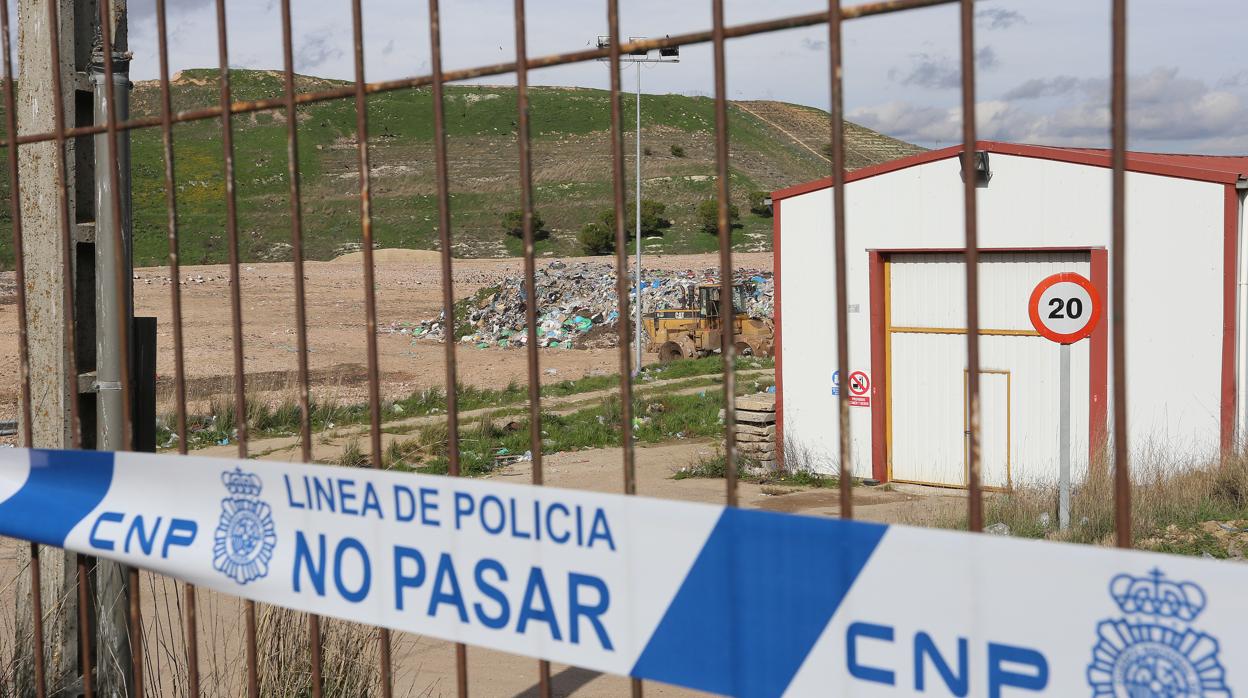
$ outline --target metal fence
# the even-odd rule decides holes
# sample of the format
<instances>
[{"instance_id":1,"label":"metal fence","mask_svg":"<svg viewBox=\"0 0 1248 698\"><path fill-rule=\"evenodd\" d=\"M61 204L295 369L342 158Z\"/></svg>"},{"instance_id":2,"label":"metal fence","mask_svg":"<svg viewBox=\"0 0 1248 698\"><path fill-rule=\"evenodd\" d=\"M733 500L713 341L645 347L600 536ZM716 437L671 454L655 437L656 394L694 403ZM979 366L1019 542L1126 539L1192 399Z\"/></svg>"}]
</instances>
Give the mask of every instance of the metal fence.
<instances>
[{"instance_id":1,"label":"metal fence","mask_svg":"<svg viewBox=\"0 0 1248 698\"><path fill-rule=\"evenodd\" d=\"M278 110L286 114L295 313L298 338L298 378L303 460L312 460L297 110L301 104L354 98L358 131L359 189L372 465L382 463L381 414L368 145L367 97L371 94L428 86L432 88L444 313L453 318L451 215L443 89L446 82L513 73L517 78L519 170L517 174L523 212L524 276L530 298L536 297L532 174L528 94L529 70L601 59L610 61L610 123L619 317L630 318L620 72L621 56L632 52L708 42L713 44L720 281L725 298L731 295L733 268L729 219L729 138L725 70L726 40L801 27L827 24L831 83L830 135L832 147L837 297L846 298L845 163L842 51L842 22L936 5L959 4L963 115L975 114L974 0L891 0L841 7L838 0L830 0L828 10L733 26L725 26L723 0L712 0L712 29L670 37L622 42L619 33L619 0L606 0L610 41L607 47L536 57L527 54L524 0L514 0L515 61L452 71L443 71L438 0L429 0L432 73L399 80L365 83L361 0L352 0L355 81L349 86L297 94L293 66L290 0L281 0L285 90L281 99L236 102L231 95L224 0L216 0L221 96L217 107L174 112L171 104L165 0L156 0L161 100L161 116L120 121L111 110L105 125L65 128L61 90L54 90L55 130L18 136L8 4L0 2L0 38L3 42L3 93L9 150L21 374L21 439L30 445L32 424L19 172L16 147L54 140L61 155L55 162L60 210L63 265L70 269L72 250L65 156L68 139L102 133L108 138L113 210L121 209L117 156L117 134L126 129L158 128L162 131L168 233L176 414L179 451L187 450L187 404L179 278L173 124L217 119L222 125L234 375L233 389L239 458L248 457L248 445L232 122L236 114ZM1113 443L1126 444L1124 308L1124 184L1126 131L1125 0L1112 0L1112 249ZM976 188L974 177L965 177L964 195L969 416L969 528L982 530L983 506L979 452L979 383ZM543 483L540 386L536 309L527 303L528 400L533 485ZM619 347L623 491L636 493L628 324L620 322ZM738 504L732 338L723 337L725 415L726 503ZM460 475L455 342L445 342L449 475ZM1123 447L1113 453L1116 544L1129 548L1131 535L1129 476ZM93 696L87 558L78 556L77 575L84 695ZM195 588L184 586L186 656L189 694L200 695ZM849 401L840 401L840 511L852 518ZM132 570L129 612L135 695L144 694L138 570ZM259 694L255 604L245 603L247 686L251 697ZM43 638L39 546L32 544L30 574L34 637ZM313 615L308 623L314 696L322 693L320 623ZM840 302L830 319L837 327L837 366L848 376L847 306ZM382 696L392 695L391 634L380 628L379 669ZM963 171L974 171L976 131L974 118L963 118ZM112 37L102 34L107 101L114 105ZM42 641L32 643L36 694L47 694ZM458 695L467 695L467 647L455 646ZM73 290L65 283L65 336L74 336ZM537 667L540 695L551 695L550 663L540 660ZM54 84L73 78L60 73L59 43L49 42ZM72 446L82 443L77 409L71 400ZM58 27L57 0L46 0L51 31ZM101 26L110 26L111 1L99 2ZM123 390L126 447L130 435L128 393ZM122 255L121 226L113 226L115 249ZM723 304L726 326L732 327L734 308ZM68 343L71 375L76 375L73 341ZM129 283L119 259L117 284ZM121 384L129 383L127 363L121 362ZM127 333L123 324L118 334L124 356ZM642 693L640 680L632 680L633 696Z\"/></svg>"}]
</instances>

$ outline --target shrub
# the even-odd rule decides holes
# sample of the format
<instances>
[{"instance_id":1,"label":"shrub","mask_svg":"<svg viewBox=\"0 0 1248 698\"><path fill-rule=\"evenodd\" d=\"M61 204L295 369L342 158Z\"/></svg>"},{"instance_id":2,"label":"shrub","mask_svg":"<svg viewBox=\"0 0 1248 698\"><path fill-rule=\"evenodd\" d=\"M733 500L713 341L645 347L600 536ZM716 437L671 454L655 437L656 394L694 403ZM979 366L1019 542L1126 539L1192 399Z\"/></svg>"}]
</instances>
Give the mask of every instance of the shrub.
<instances>
[{"instance_id":1,"label":"shrub","mask_svg":"<svg viewBox=\"0 0 1248 698\"><path fill-rule=\"evenodd\" d=\"M676 145L670 145L670 151L671 155L675 157L682 158L686 156L685 150L682 146Z\"/></svg>"},{"instance_id":2,"label":"shrub","mask_svg":"<svg viewBox=\"0 0 1248 698\"><path fill-rule=\"evenodd\" d=\"M666 209L666 205L656 200L650 199L641 199L641 233L643 237L647 237L661 234L662 229L669 226L670 222L663 217ZM625 231L628 236L633 236L636 229L636 208L634 203L626 203ZM615 214L613 210L605 210L600 217L601 225L609 230L614 230L615 224Z\"/></svg>"},{"instance_id":3,"label":"shrub","mask_svg":"<svg viewBox=\"0 0 1248 698\"><path fill-rule=\"evenodd\" d=\"M501 224L506 234L518 238L523 238L523 209L514 209L503 214ZM536 210L533 211L533 230L535 239L540 239L540 233L545 227L545 223Z\"/></svg>"},{"instance_id":4,"label":"shrub","mask_svg":"<svg viewBox=\"0 0 1248 698\"><path fill-rule=\"evenodd\" d=\"M611 228L598 223L590 223L585 225L578 234L578 240L584 253L588 255L602 255L614 252L614 235Z\"/></svg>"},{"instance_id":5,"label":"shrub","mask_svg":"<svg viewBox=\"0 0 1248 698\"><path fill-rule=\"evenodd\" d=\"M651 156L652 154L652 150L649 146L645 146L643 149L643 154L646 156Z\"/></svg>"},{"instance_id":6,"label":"shrub","mask_svg":"<svg viewBox=\"0 0 1248 698\"><path fill-rule=\"evenodd\" d=\"M712 234L718 234L718 202L714 199L709 199L704 201L698 206L697 213L699 224L703 231ZM740 218L738 206L729 203L728 210L729 228L735 227Z\"/></svg>"},{"instance_id":7,"label":"shrub","mask_svg":"<svg viewBox=\"0 0 1248 698\"><path fill-rule=\"evenodd\" d=\"M764 217L772 217L772 212L766 202L770 195L767 191L755 191L749 192L749 199L750 211L755 214Z\"/></svg>"}]
</instances>

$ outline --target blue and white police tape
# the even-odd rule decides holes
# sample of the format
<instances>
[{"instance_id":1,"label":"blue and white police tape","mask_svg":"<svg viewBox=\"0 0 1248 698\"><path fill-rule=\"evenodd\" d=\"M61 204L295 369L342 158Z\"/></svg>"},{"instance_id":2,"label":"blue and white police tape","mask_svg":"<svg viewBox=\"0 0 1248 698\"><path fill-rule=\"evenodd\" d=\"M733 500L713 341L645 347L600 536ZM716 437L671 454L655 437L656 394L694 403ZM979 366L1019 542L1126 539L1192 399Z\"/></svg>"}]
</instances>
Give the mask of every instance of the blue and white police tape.
<instances>
[{"instance_id":1,"label":"blue and white police tape","mask_svg":"<svg viewBox=\"0 0 1248 698\"><path fill-rule=\"evenodd\" d=\"M13 449L0 452L0 533L139 566L249 599L594 669L740 696L813 695L892 696L922 693L961 696L1227 697L1248 692L1248 566L1180 557L734 509L709 505L358 469L191 457Z\"/></svg>"}]
</instances>

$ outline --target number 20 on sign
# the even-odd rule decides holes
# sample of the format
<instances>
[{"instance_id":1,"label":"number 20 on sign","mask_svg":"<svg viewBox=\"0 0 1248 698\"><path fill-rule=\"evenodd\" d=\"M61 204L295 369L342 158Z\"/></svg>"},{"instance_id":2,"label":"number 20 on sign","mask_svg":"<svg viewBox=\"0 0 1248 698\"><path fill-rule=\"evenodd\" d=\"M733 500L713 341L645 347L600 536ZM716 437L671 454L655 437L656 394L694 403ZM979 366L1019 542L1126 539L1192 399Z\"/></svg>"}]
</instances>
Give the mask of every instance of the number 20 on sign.
<instances>
[{"instance_id":1,"label":"number 20 on sign","mask_svg":"<svg viewBox=\"0 0 1248 698\"><path fill-rule=\"evenodd\" d=\"M1059 344L1072 344L1090 336L1097 325L1101 314L1101 301L1093 284L1086 278L1076 273L1067 272L1052 275L1041 281L1032 292L1028 306L1031 323L1041 336Z\"/></svg>"}]
</instances>

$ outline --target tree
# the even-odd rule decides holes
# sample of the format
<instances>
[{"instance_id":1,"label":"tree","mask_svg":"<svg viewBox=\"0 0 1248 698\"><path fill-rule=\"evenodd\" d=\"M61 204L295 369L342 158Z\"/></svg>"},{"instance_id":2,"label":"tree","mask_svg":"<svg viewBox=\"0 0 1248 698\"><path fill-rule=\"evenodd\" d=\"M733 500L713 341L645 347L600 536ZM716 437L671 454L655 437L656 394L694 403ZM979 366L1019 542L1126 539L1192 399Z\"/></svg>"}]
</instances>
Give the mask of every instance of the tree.
<instances>
[{"instance_id":1,"label":"tree","mask_svg":"<svg viewBox=\"0 0 1248 698\"><path fill-rule=\"evenodd\" d=\"M643 237L647 237L661 234L662 229L670 225L669 221L663 218L667 206L661 202L650 199L641 199L641 233ZM636 208L634 203L626 203L625 227L626 233L631 238L636 232ZM615 230L615 214L613 210L606 210L600 215L600 223L609 230Z\"/></svg>"},{"instance_id":2,"label":"tree","mask_svg":"<svg viewBox=\"0 0 1248 698\"><path fill-rule=\"evenodd\" d=\"M613 253L615 240L612 229L601 224L592 222L585 225L578 234L578 240L584 253L588 255L601 255Z\"/></svg>"},{"instance_id":3,"label":"tree","mask_svg":"<svg viewBox=\"0 0 1248 698\"><path fill-rule=\"evenodd\" d=\"M773 215L771 210L767 203L770 193L763 191L750 191L749 196L750 212L763 217L770 217Z\"/></svg>"},{"instance_id":4,"label":"tree","mask_svg":"<svg viewBox=\"0 0 1248 698\"><path fill-rule=\"evenodd\" d=\"M703 201L698 207L697 212L699 223L704 232L712 234L718 234L718 202L715 198ZM728 209L729 229L735 227L740 217L738 207L734 204L729 204Z\"/></svg>"},{"instance_id":5,"label":"tree","mask_svg":"<svg viewBox=\"0 0 1248 698\"><path fill-rule=\"evenodd\" d=\"M501 224L506 234L518 238L523 238L523 209L514 209L503 214ZM534 235L535 240L543 237L541 234L545 227L545 223L536 210L534 210L532 222Z\"/></svg>"}]
</instances>

